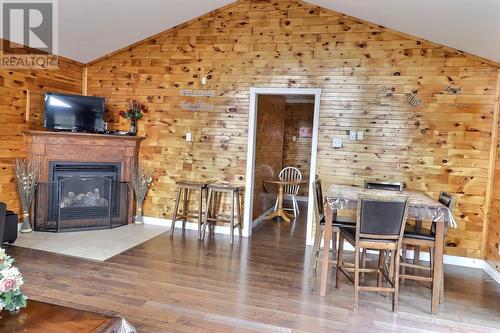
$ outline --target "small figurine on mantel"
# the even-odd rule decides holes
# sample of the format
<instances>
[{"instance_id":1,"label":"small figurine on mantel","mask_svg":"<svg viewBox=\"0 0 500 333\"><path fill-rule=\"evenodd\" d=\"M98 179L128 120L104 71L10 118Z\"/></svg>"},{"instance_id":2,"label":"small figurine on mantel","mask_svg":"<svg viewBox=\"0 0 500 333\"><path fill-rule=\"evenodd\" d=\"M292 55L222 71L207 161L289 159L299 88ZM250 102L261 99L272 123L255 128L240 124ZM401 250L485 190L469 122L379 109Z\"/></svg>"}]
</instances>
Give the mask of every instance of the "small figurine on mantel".
<instances>
[{"instance_id":1,"label":"small figurine on mantel","mask_svg":"<svg viewBox=\"0 0 500 333\"><path fill-rule=\"evenodd\" d=\"M129 134L135 136L137 133L137 121L142 118L143 114L147 111L145 106L141 103L136 100L132 100L129 104L129 108L128 111L121 111L120 114L121 117L130 120L130 123Z\"/></svg>"}]
</instances>

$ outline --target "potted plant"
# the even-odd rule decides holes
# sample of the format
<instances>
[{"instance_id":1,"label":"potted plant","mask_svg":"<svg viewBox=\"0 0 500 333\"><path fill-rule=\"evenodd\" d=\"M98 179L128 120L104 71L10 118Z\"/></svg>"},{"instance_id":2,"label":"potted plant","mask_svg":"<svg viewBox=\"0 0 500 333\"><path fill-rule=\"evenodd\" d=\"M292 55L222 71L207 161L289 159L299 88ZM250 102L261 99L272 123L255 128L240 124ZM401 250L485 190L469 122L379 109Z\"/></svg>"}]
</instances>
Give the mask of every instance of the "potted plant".
<instances>
[{"instance_id":1,"label":"potted plant","mask_svg":"<svg viewBox=\"0 0 500 333\"><path fill-rule=\"evenodd\" d=\"M15 312L26 306L27 297L21 292L20 288L23 284L23 278L17 267L13 266L14 262L14 259L6 254L4 249L0 248L0 311L5 309L10 312Z\"/></svg>"},{"instance_id":2,"label":"potted plant","mask_svg":"<svg viewBox=\"0 0 500 333\"><path fill-rule=\"evenodd\" d=\"M132 100L129 104L129 108L128 111L121 111L120 114L121 117L130 120L130 124L129 133L131 135L136 135L137 133L137 121L142 118L144 112L146 112L146 109L144 105L136 100Z\"/></svg>"}]
</instances>

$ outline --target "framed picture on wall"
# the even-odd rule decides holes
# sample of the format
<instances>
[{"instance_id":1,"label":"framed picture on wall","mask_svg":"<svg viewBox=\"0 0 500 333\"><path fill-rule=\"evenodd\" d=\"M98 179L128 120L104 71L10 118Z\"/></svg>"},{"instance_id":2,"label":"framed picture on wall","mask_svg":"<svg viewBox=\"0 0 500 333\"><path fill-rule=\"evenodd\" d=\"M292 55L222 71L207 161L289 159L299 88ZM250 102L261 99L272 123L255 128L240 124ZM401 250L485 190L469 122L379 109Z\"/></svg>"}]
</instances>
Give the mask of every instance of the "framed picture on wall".
<instances>
[{"instance_id":1,"label":"framed picture on wall","mask_svg":"<svg viewBox=\"0 0 500 333\"><path fill-rule=\"evenodd\" d=\"M300 127L299 130L299 137L302 138L312 138L312 128L310 127Z\"/></svg>"}]
</instances>

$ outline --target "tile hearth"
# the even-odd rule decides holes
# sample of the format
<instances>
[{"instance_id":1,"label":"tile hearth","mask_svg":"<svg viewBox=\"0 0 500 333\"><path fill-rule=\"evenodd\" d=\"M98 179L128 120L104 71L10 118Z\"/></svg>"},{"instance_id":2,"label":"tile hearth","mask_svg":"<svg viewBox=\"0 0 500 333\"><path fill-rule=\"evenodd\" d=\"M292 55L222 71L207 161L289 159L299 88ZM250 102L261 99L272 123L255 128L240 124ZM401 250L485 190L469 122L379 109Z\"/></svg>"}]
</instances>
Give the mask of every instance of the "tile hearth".
<instances>
[{"instance_id":1,"label":"tile hearth","mask_svg":"<svg viewBox=\"0 0 500 333\"><path fill-rule=\"evenodd\" d=\"M27 234L19 234L18 238L13 246L22 247L51 252L93 260L104 261L120 253L155 237L169 230L168 227L144 224L144 225L129 224L125 226L111 229L61 233L39 232L34 232Z\"/></svg>"}]
</instances>

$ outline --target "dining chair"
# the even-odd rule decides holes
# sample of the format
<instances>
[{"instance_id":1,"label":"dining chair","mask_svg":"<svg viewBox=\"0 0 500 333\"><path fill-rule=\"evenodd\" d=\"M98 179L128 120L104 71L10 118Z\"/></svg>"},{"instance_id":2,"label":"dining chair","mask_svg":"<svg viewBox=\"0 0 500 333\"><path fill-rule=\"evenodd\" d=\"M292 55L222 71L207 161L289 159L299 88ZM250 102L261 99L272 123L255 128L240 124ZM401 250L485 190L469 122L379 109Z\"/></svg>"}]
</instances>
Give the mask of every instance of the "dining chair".
<instances>
[{"instance_id":1,"label":"dining chair","mask_svg":"<svg viewBox=\"0 0 500 333\"><path fill-rule=\"evenodd\" d=\"M405 279L431 282L431 287L434 282L433 268L433 262L435 246L435 223L438 222L433 221L430 228L423 228L421 222L414 225L407 225L403 236L402 247L402 254L400 263L401 271L400 277L403 282ZM450 210L453 208L455 200L453 196L445 192L440 192L438 201ZM421 247L429 248L429 255L430 259L428 265L422 264L419 259L418 261ZM414 247L414 259L412 263L409 263L407 257L407 250L409 245ZM444 269L441 272L441 287L440 302L442 302L444 298ZM423 276L419 274L419 270L429 272L429 276ZM412 274L407 273L407 269L412 269Z\"/></svg>"},{"instance_id":2,"label":"dining chair","mask_svg":"<svg viewBox=\"0 0 500 333\"><path fill-rule=\"evenodd\" d=\"M400 195L394 196L376 196L360 195L358 198L356 228L350 228L340 227L339 243L335 284L339 289L340 274L345 275L354 285L354 296L353 309L357 311L360 291L373 291L393 293L392 310L397 312L399 289L399 254L408 212L408 197ZM379 251L379 258L377 268L369 269L360 267L360 249L371 249ZM354 248L354 269L348 267L344 263L344 240L348 241ZM377 282L376 287L360 285L360 272L377 272ZM386 264L386 252L390 252L390 261L388 268ZM383 277L387 280L389 287L382 287ZM354 277L349 276L348 271L353 271Z\"/></svg>"},{"instance_id":3,"label":"dining chair","mask_svg":"<svg viewBox=\"0 0 500 333\"><path fill-rule=\"evenodd\" d=\"M284 208L284 210L293 210L294 216L295 218L300 213L296 198L300 189L300 185L285 185L284 188L284 196L288 196L292 198L293 208ZM293 182L302 180L302 175L299 169L289 166L281 170L279 174L279 179L282 181L288 181ZM278 199L277 197L274 210L276 211L278 207Z\"/></svg>"},{"instance_id":4,"label":"dining chair","mask_svg":"<svg viewBox=\"0 0 500 333\"><path fill-rule=\"evenodd\" d=\"M365 188L370 189L379 189L384 190L399 191L403 191L405 186L404 182L383 182L377 181L365 180Z\"/></svg>"},{"instance_id":5,"label":"dining chair","mask_svg":"<svg viewBox=\"0 0 500 333\"><path fill-rule=\"evenodd\" d=\"M324 205L327 204L323 198L321 181L317 178L313 183L315 197L314 195L314 202L316 214L314 221L314 227L315 233L314 242L312 250L309 268L310 268L310 277L316 271L318 262L322 260L320 256L320 247L321 239L323 239L323 235L325 222L325 214ZM333 252L336 252L338 235L340 231L340 226L355 228L356 223L355 219L344 216L340 217L335 215L332 220L332 236ZM336 260L330 260L331 264L336 264Z\"/></svg>"},{"instance_id":6,"label":"dining chair","mask_svg":"<svg viewBox=\"0 0 500 333\"><path fill-rule=\"evenodd\" d=\"M365 189L373 189L393 191L397 191L401 192L404 190L405 186L404 182L398 181L385 182L381 181L369 180L365 180L364 185ZM366 268L367 257L367 253L366 249L363 249L362 252L361 262L362 264L362 268ZM363 272L362 277L364 278L365 274Z\"/></svg>"}]
</instances>

